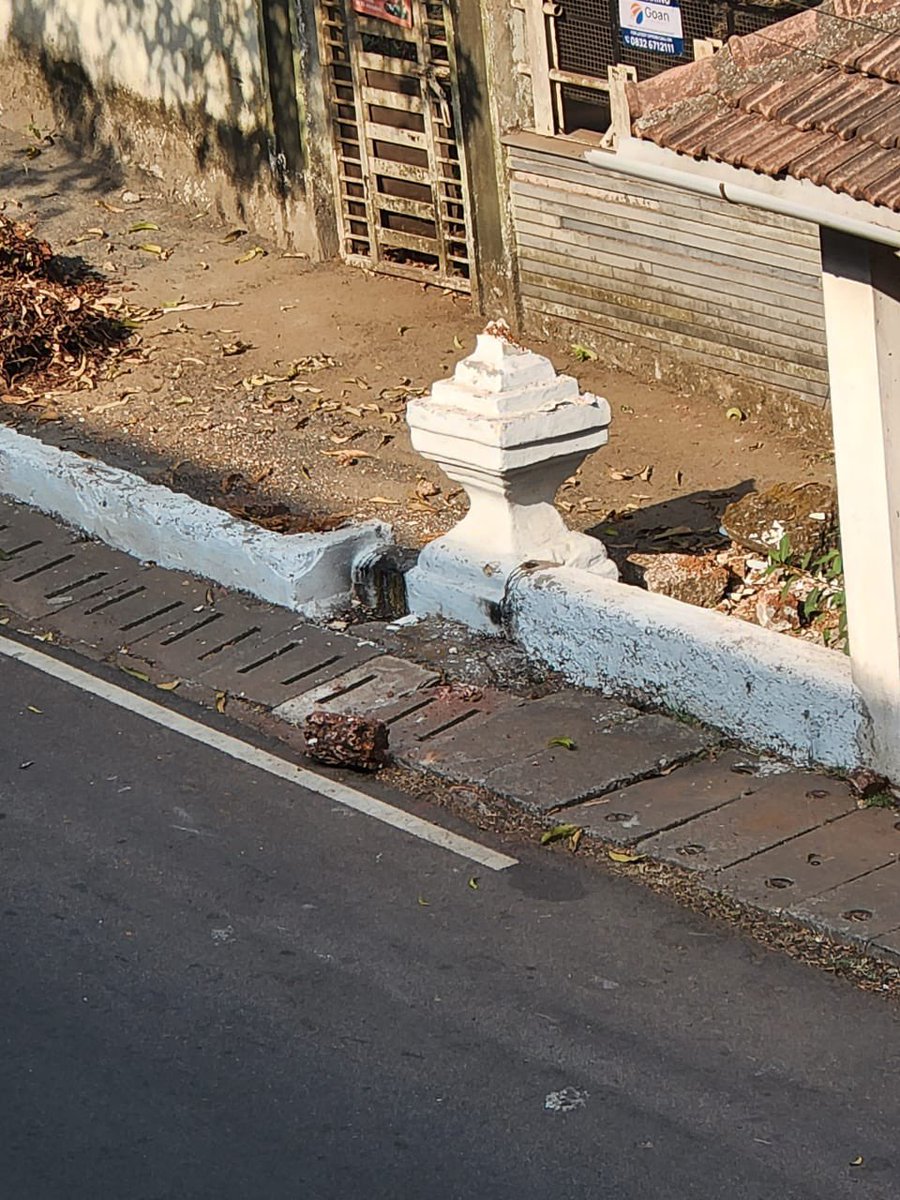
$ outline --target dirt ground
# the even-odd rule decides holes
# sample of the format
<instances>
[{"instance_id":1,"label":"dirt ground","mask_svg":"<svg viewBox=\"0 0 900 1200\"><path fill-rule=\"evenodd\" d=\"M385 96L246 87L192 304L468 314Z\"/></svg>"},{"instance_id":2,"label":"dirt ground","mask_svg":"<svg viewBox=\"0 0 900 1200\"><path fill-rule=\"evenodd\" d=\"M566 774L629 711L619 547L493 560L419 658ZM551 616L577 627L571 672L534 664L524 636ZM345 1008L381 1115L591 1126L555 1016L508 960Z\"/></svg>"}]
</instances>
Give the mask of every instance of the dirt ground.
<instances>
[{"instance_id":1,"label":"dirt ground","mask_svg":"<svg viewBox=\"0 0 900 1200\"><path fill-rule=\"evenodd\" d=\"M302 518L287 526L375 516L391 523L404 543L418 546L459 520L466 498L411 449L403 416L407 397L450 373L482 326L466 298L429 286L381 277L337 264L316 265L281 251L253 233L226 226L209 211L189 211L162 200L155 178L78 158L30 114L0 113L0 207L11 218L33 222L59 253L83 259L137 317L133 350L90 389L0 395L0 419L49 442L97 456L199 497L240 510L281 504ZM750 489L780 481L833 481L832 452L814 433L793 431L772 415L729 416L717 395L689 400L670 390L604 369L602 361L577 361L570 346L528 341L586 388L610 399L613 416L610 440L561 491L558 502L571 526L599 533L614 555L640 550L697 550L717 545L719 517L727 501Z\"/></svg>"}]
</instances>

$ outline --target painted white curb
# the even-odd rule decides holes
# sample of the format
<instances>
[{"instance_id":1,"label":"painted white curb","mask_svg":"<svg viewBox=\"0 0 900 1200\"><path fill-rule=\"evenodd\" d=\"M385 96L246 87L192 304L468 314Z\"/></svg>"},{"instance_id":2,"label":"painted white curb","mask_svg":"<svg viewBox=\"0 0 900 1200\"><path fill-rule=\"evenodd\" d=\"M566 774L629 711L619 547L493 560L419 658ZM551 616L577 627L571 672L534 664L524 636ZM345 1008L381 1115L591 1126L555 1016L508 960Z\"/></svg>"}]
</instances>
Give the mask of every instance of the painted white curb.
<instances>
[{"instance_id":1,"label":"painted white curb","mask_svg":"<svg viewBox=\"0 0 900 1200\"><path fill-rule=\"evenodd\" d=\"M186 496L94 459L86 459L0 425L0 494L36 507L137 558L168 568L183 570L241 590L309 617L328 615L349 601L354 561L391 541L389 526L374 521L322 533L281 534L270 532Z\"/></svg>"},{"instance_id":2,"label":"painted white curb","mask_svg":"<svg viewBox=\"0 0 900 1200\"><path fill-rule=\"evenodd\" d=\"M506 615L510 635L574 683L636 698L704 721L746 744L778 754L799 764L844 769L866 765L873 760L870 722L861 695L852 682L849 659L842 654L745 623L737 619L575 569L560 567L512 578L507 594Z\"/></svg>"}]
</instances>

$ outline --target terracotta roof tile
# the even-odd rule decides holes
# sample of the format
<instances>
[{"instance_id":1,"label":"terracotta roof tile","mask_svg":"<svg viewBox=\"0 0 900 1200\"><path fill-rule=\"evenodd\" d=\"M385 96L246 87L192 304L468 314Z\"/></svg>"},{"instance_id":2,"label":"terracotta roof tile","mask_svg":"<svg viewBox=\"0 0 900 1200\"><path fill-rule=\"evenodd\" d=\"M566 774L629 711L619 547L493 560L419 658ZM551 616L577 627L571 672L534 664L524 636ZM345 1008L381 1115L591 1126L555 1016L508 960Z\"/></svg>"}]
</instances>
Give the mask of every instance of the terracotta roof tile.
<instances>
[{"instance_id":1,"label":"terracotta roof tile","mask_svg":"<svg viewBox=\"0 0 900 1200\"><path fill-rule=\"evenodd\" d=\"M870 113L858 126L856 136L862 140L874 142L883 147L890 148L900 146L900 88L894 88L890 104L884 104Z\"/></svg>"},{"instance_id":2,"label":"terracotta roof tile","mask_svg":"<svg viewBox=\"0 0 900 1200\"><path fill-rule=\"evenodd\" d=\"M791 175L900 212L900 0L826 0L824 7L786 19L760 33L733 39L717 55L628 87L633 114L641 114L632 127L633 134L692 157L713 159L773 176ZM828 4L839 6L845 19L835 16ZM783 47L777 55L773 44Z\"/></svg>"},{"instance_id":3,"label":"terracotta roof tile","mask_svg":"<svg viewBox=\"0 0 900 1200\"><path fill-rule=\"evenodd\" d=\"M798 156L791 164L789 173L800 179L807 179L816 184L826 186L830 173L838 169L848 162L851 162L860 155L860 148L852 143L848 143L826 136L817 146L812 148L806 153Z\"/></svg>"},{"instance_id":4,"label":"terracotta roof tile","mask_svg":"<svg viewBox=\"0 0 900 1200\"><path fill-rule=\"evenodd\" d=\"M845 191L856 199L866 199L876 183L895 169L897 156L889 151L866 147L854 158L847 160L830 171L827 178L827 186L839 191Z\"/></svg>"},{"instance_id":5,"label":"terracotta roof tile","mask_svg":"<svg viewBox=\"0 0 900 1200\"><path fill-rule=\"evenodd\" d=\"M873 75L893 83L900 83L900 36L894 33L889 33L867 44L862 50L851 48L835 55L833 60L839 65L866 74Z\"/></svg>"}]
</instances>

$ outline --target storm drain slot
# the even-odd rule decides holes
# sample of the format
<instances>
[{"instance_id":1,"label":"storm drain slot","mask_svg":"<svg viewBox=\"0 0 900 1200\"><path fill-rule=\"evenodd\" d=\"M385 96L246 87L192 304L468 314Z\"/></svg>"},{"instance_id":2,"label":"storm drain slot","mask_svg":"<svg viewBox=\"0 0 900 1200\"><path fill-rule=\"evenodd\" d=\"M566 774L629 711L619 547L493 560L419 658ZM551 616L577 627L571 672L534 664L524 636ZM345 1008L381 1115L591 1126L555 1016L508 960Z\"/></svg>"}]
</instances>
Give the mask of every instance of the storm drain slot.
<instances>
[{"instance_id":1,"label":"storm drain slot","mask_svg":"<svg viewBox=\"0 0 900 1200\"><path fill-rule=\"evenodd\" d=\"M29 550L42 545L42 541L39 539L25 543L4 552L7 557L12 558Z\"/></svg>"},{"instance_id":2,"label":"storm drain slot","mask_svg":"<svg viewBox=\"0 0 900 1200\"><path fill-rule=\"evenodd\" d=\"M373 673L366 676L352 683L345 687L340 688L322 698L320 704L324 705L356 691L365 685L372 682L377 679L377 675Z\"/></svg>"},{"instance_id":3,"label":"storm drain slot","mask_svg":"<svg viewBox=\"0 0 900 1200\"><path fill-rule=\"evenodd\" d=\"M198 656L198 661L202 661L207 658L217 654L224 650L237 645L253 635L260 632L260 627L254 626L244 632L237 635L214 647Z\"/></svg>"},{"instance_id":4,"label":"storm drain slot","mask_svg":"<svg viewBox=\"0 0 900 1200\"><path fill-rule=\"evenodd\" d=\"M285 646L256 661L237 669L237 674L245 674L269 663L297 647L300 643L296 642L290 642Z\"/></svg>"},{"instance_id":5,"label":"storm drain slot","mask_svg":"<svg viewBox=\"0 0 900 1200\"><path fill-rule=\"evenodd\" d=\"M161 646L168 646L204 628L222 618L224 614L220 613L214 613L203 618L187 628L175 633L161 641Z\"/></svg>"},{"instance_id":6,"label":"storm drain slot","mask_svg":"<svg viewBox=\"0 0 900 1200\"><path fill-rule=\"evenodd\" d=\"M12 579L14 583L20 583L53 569L64 564L74 558L74 554L68 554Z\"/></svg>"},{"instance_id":7,"label":"storm drain slot","mask_svg":"<svg viewBox=\"0 0 900 1200\"><path fill-rule=\"evenodd\" d=\"M415 703L387 719L385 723L389 726L404 718L411 716L434 703L434 698L430 697Z\"/></svg>"},{"instance_id":8,"label":"storm drain slot","mask_svg":"<svg viewBox=\"0 0 900 1200\"><path fill-rule=\"evenodd\" d=\"M45 593L45 599L49 600L57 597L62 594L79 589L106 577L107 572L101 571L56 588L49 592Z\"/></svg>"},{"instance_id":9,"label":"storm drain slot","mask_svg":"<svg viewBox=\"0 0 900 1200\"><path fill-rule=\"evenodd\" d=\"M459 725L476 715L476 710L471 710L457 716L423 735L419 740L426 741Z\"/></svg>"},{"instance_id":10,"label":"storm drain slot","mask_svg":"<svg viewBox=\"0 0 900 1200\"><path fill-rule=\"evenodd\" d=\"M321 670L329 667L340 661L340 655L334 655L312 666L281 681L281 686L289 686Z\"/></svg>"},{"instance_id":11,"label":"storm drain slot","mask_svg":"<svg viewBox=\"0 0 900 1200\"><path fill-rule=\"evenodd\" d=\"M142 584L126 592L110 598L95 606L86 610L86 615L92 615L114 605L122 602L140 594L146 590Z\"/></svg>"},{"instance_id":12,"label":"storm drain slot","mask_svg":"<svg viewBox=\"0 0 900 1200\"><path fill-rule=\"evenodd\" d=\"M120 627L120 632L126 632L138 627L157 617L162 616L175 610L183 606L181 601L175 601L151 612Z\"/></svg>"}]
</instances>

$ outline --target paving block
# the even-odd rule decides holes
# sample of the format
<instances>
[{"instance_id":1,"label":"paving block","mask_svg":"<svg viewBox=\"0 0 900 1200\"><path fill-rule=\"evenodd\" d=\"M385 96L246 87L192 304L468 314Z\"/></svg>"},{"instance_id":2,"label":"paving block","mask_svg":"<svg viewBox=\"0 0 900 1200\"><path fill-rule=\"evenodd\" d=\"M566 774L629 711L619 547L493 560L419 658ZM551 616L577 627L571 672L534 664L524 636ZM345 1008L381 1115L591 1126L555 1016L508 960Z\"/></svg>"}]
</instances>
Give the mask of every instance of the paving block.
<instances>
[{"instance_id":1,"label":"paving block","mask_svg":"<svg viewBox=\"0 0 900 1200\"><path fill-rule=\"evenodd\" d=\"M882 809L865 809L855 811L723 870L717 875L716 886L742 900L767 909L785 908L866 874L897 859L900 854L900 831L895 813Z\"/></svg>"},{"instance_id":2,"label":"paving block","mask_svg":"<svg viewBox=\"0 0 900 1200\"><path fill-rule=\"evenodd\" d=\"M72 545L77 542L78 536L71 528L59 524L38 512L4 504L0 520L0 580L5 584L6 576L19 574L73 554Z\"/></svg>"},{"instance_id":3,"label":"paving block","mask_svg":"<svg viewBox=\"0 0 900 1200\"><path fill-rule=\"evenodd\" d=\"M327 682L304 692L284 702L274 710L274 716L300 727L312 711L319 709L338 713L366 715L378 714L378 710L436 683L439 678L438 674L418 665L387 655L373 659Z\"/></svg>"},{"instance_id":4,"label":"paving block","mask_svg":"<svg viewBox=\"0 0 900 1200\"><path fill-rule=\"evenodd\" d=\"M749 781L747 786L755 789L711 812L639 842L640 848L650 856L698 870L718 871L782 842L816 828L856 809L855 802L846 784L801 772L790 771Z\"/></svg>"},{"instance_id":5,"label":"paving block","mask_svg":"<svg viewBox=\"0 0 900 1200\"><path fill-rule=\"evenodd\" d=\"M96 542L72 542L61 551L59 547L39 561L31 555L16 568L0 575L0 594L9 605L25 617L39 619L79 603L85 603L123 583L141 572L141 566L135 559Z\"/></svg>"},{"instance_id":6,"label":"paving block","mask_svg":"<svg viewBox=\"0 0 900 1200\"><path fill-rule=\"evenodd\" d=\"M443 684L397 701L380 713L381 717L390 727L392 752L397 761L414 765L421 746L444 733L454 730L459 733L463 724L478 718L483 719L505 709L521 704L521 700L507 693L491 688L478 688L448 684Z\"/></svg>"},{"instance_id":7,"label":"paving block","mask_svg":"<svg viewBox=\"0 0 900 1200\"><path fill-rule=\"evenodd\" d=\"M142 567L136 564L135 573L121 583L68 607L62 612L48 614L44 619L45 624L101 654L107 654L126 645L130 646L157 629L169 626L204 600L207 585L201 581L156 567Z\"/></svg>"},{"instance_id":8,"label":"paving block","mask_svg":"<svg viewBox=\"0 0 900 1200\"><path fill-rule=\"evenodd\" d=\"M626 704L565 688L556 694L534 701L521 700L477 725L451 730L432 740L422 764L439 771L450 762L460 769L464 767L474 776L487 773L501 763L519 760L524 755L535 755L545 749L549 740L556 737L569 737L578 747L590 746L599 734L613 725L639 716L638 711Z\"/></svg>"},{"instance_id":9,"label":"paving block","mask_svg":"<svg viewBox=\"0 0 900 1200\"><path fill-rule=\"evenodd\" d=\"M585 799L647 775L702 752L709 744L709 734L660 716L643 716L625 704L569 689L551 696L515 705L482 722L469 722L424 744L416 756L417 763L445 777L480 784L534 810L545 811ZM564 737L573 740L575 749L548 745L551 740Z\"/></svg>"},{"instance_id":10,"label":"paving block","mask_svg":"<svg viewBox=\"0 0 900 1200\"><path fill-rule=\"evenodd\" d=\"M587 833L615 844L630 845L654 833L673 828L736 799L753 785L747 774L758 762L750 756L734 751L726 751L717 758L687 763L663 775L648 779L567 809L566 819L584 828Z\"/></svg>"},{"instance_id":11,"label":"paving block","mask_svg":"<svg viewBox=\"0 0 900 1200\"><path fill-rule=\"evenodd\" d=\"M896 965L900 965L900 926L893 929L873 936L867 946L868 952L880 958L889 960Z\"/></svg>"},{"instance_id":12,"label":"paving block","mask_svg":"<svg viewBox=\"0 0 900 1200\"><path fill-rule=\"evenodd\" d=\"M171 625L154 630L130 643L133 653L166 671L217 690L223 690L256 703L274 707L309 686L331 678L377 655L377 649L351 638L307 624L290 611L265 604L239 594L233 595L213 590Z\"/></svg>"},{"instance_id":13,"label":"paving block","mask_svg":"<svg viewBox=\"0 0 900 1200\"><path fill-rule=\"evenodd\" d=\"M275 709L302 690L324 684L377 657L379 649L354 638L304 623L284 622L285 627L269 637L261 633L237 644L206 661L209 665L196 676L199 682ZM283 617L292 615L276 609Z\"/></svg>"},{"instance_id":14,"label":"paving block","mask_svg":"<svg viewBox=\"0 0 900 1200\"><path fill-rule=\"evenodd\" d=\"M34 509L5 500L0 500L0 547L7 553L12 553L17 545L34 542L52 544L66 544L79 536L73 529Z\"/></svg>"},{"instance_id":15,"label":"paving block","mask_svg":"<svg viewBox=\"0 0 900 1200\"><path fill-rule=\"evenodd\" d=\"M868 874L808 899L802 899L785 907L784 911L794 918L830 934L866 943L900 928L900 863L895 861Z\"/></svg>"}]
</instances>

